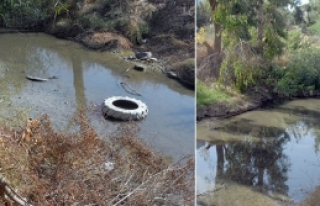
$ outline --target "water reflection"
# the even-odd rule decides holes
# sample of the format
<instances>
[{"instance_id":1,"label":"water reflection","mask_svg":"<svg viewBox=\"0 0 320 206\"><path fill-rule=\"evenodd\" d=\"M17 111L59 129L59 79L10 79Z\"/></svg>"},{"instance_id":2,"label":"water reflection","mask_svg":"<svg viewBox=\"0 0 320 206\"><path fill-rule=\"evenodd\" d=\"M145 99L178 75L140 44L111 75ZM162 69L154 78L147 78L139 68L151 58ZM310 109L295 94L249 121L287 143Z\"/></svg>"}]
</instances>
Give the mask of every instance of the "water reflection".
<instances>
[{"instance_id":1,"label":"water reflection","mask_svg":"<svg viewBox=\"0 0 320 206\"><path fill-rule=\"evenodd\" d=\"M73 118L82 106L101 105L104 98L117 95L137 97L129 94L119 85L121 81L125 82L142 94L139 98L147 104L150 111L146 120L137 123L141 128L141 137L146 139L156 150L167 155L171 155L176 160L194 153L194 92L184 88L178 83L156 72L148 71L143 73L131 70L124 77L122 73L131 65L121 59L106 53L93 52L85 49L80 45L73 42L58 39L42 34L1 34L0 39L0 46L5 49L0 50L0 65L1 79L0 90L1 94L0 99L1 104L0 111L0 124L15 125L23 123L27 117L37 117L44 113L48 114L53 121L54 127L61 131L69 130ZM100 134L104 135L122 123L106 123L95 116L90 119ZM58 79L51 79L46 82L33 82L26 79L25 74L46 78L57 75Z\"/></svg>"},{"instance_id":2,"label":"water reflection","mask_svg":"<svg viewBox=\"0 0 320 206\"><path fill-rule=\"evenodd\" d=\"M319 106L320 100L311 99L295 101L273 109L250 112L231 119L218 122L202 123L198 126L199 134L198 139L203 139L206 141L198 141L197 158L197 188L198 194L203 194L209 191L213 194L215 198L210 200L206 199L205 201L213 201L215 205L221 205L226 204L235 205L235 202L229 203L223 202L232 197L230 190L228 195L224 197L222 191L235 189L235 185L240 185L244 187L249 186L250 190L264 194L269 200L286 202L285 204L302 201L316 186L320 184L319 137ZM200 200L204 200L200 195ZM219 189L223 186L223 190Z\"/></svg>"}]
</instances>

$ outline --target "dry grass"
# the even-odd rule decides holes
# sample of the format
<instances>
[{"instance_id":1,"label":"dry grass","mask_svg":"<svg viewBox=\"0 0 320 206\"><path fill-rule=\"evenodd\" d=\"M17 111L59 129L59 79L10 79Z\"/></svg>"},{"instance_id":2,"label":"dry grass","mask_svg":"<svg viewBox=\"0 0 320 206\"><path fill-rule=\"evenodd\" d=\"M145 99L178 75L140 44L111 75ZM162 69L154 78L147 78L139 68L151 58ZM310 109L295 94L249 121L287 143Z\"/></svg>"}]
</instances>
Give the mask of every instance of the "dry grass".
<instances>
[{"instance_id":1,"label":"dry grass","mask_svg":"<svg viewBox=\"0 0 320 206\"><path fill-rule=\"evenodd\" d=\"M185 59L184 61L174 63L173 66L174 69L183 69L183 68L192 66L193 69L194 67L194 58L187 58L189 59Z\"/></svg>"},{"instance_id":2,"label":"dry grass","mask_svg":"<svg viewBox=\"0 0 320 206\"><path fill-rule=\"evenodd\" d=\"M177 38L174 34L173 32L169 33L162 33L158 34L153 38L163 43L167 43L173 46L181 48L185 48L194 47L194 45L190 45L190 43Z\"/></svg>"},{"instance_id":3,"label":"dry grass","mask_svg":"<svg viewBox=\"0 0 320 206\"><path fill-rule=\"evenodd\" d=\"M308 196L305 200L300 203L300 206L318 206L320 201L320 187L317 187L313 193Z\"/></svg>"},{"instance_id":4,"label":"dry grass","mask_svg":"<svg viewBox=\"0 0 320 206\"><path fill-rule=\"evenodd\" d=\"M121 35L112 33L110 32L101 32L97 33L94 33L85 37L84 36L83 42L85 42L89 48L99 49L105 47L107 44L109 48L115 48L130 49L132 45L132 43L126 38Z\"/></svg>"},{"instance_id":5,"label":"dry grass","mask_svg":"<svg viewBox=\"0 0 320 206\"><path fill-rule=\"evenodd\" d=\"M216 52L205 57L197 67L197 78L202 81L205 82L217 82L220 76L220 66L222 61L224 57L224 53L218 54Z\"/></svg>"},{"instance_id":6,"label":"dry grass","mask_svg":"<svg viewBox=\"0 0 320 206\"><path fill-rule=\"evenodd\" d=\"M209 41L206 41L202 44L197 44L196 49L197 49L197 53L196 58L197 56L196 62L197 60L197 65L200 66L201 62L208 56L212 53L213 53L213 42Z\"/></svg>"},{"instance_id":7,"label":"dry grass","mask_svg":"<svg viewBox=\"0 0 320 206\"><path fill-rule=\"evenodd\" d=\"M47 115L43 115L39 119L27 122L24 128L17 130L1 127L0 132L0 174L6 178L6 183L16 190L16 192L33 205L145 205L173 204L178 201L182 201L183 205L194 205L194 159L190 157L181 162L174 164L169 164L165 158L155 153L140 140L136 138L137 126L131 123L120 128L117 132L107 135L109 142L102 140L87 122L84 117L77 118L76 122L81 130L77 133L68 135L57 133L52 129L50 120ZM0 204L18 205L3 194L0 198Z\"/></svg>"}]
</instances>

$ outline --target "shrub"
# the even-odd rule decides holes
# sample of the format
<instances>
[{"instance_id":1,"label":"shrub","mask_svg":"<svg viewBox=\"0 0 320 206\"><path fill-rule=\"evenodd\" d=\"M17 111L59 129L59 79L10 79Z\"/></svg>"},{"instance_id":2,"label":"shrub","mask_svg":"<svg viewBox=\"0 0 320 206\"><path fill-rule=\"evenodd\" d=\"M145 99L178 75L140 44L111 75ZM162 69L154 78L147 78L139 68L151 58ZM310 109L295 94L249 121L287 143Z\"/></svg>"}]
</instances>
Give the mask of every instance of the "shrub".
<instances>
[{"instance_id":1,"label":"shrub","mask_svg":"<svg viewBox=\"0 0 320 206\"><path fill-rule=\"evenodd\" d=\"M298 30L290 30L288 33L288 38L286 44L287 45L286 47L289 51L289 52L294 50L306 48L310 46L309 42L306 40L306 36L304 39L302 33Z\"/></svg>"},{"instance_id":2,"label":"shrub","mask_svg":"<svg viewBox=\"0 0 320 206\"><path fill-rule=\"evenodd\" d=\"M91 15L86 15L79 17L78 22L79 20L80 25L82 25L84 29L92 29L96 31L104 30L102 29L105 28L109 28L105 21L100 17L99 16L90 14Z\"/></svg>"},{"instance_id":3,"label":"shrub","mask_svg":"<svg viewBox=\"0 0 320 206\"><path fill-rule=\"evenodd\" d=\"M278 82L276 86L276 91L281 94L288 96L301 96L312 95L314 91L320 89L320 49L312 48L312 49L308 48L304 49L298 50L290 54L288 66L280 68L278 72L280 76L280 80Z\"/></svg>"},{"instance_id":4,"label":"shrub","mask_svg":"<svg viewBox=\"0 0 320 206\"><path fill-rule=\"evenodd\" d=\"M268 74L272 68L268 59L264 58L256 52L256 48L251 45L247 42L241 42L231 43L226 56L221 65L219 83L225 85L229 85L234 87L241 92L245 92L247 88L259 84L264 84L268 78Z\"/></svg>"},{"instance_id":5,"label":"shrub","mask_svg":"<svg viewBox=\"0 0 320 206\"><path fill-rule=\"evenodd\" d=\"M314 24L309 27L308 26L308 30L310 30L312 34L316 35L320 35L320 20L319 22L320 19L318 19Z\"/></svg>"},{"instance_id":6,"label":"shrub","mask_svg":"<svg viewBox=\"0 0 320 206\"><path fill-rule=\"evenodd\" d=\"M197 84L197 106L203 106L215 103L217 102L226 101L231 98L230 97L229 94L227 94L224 90L219 88L216 86L211 87L211 88L200 81L198 79Z\"/></svg>"}]
</instances>

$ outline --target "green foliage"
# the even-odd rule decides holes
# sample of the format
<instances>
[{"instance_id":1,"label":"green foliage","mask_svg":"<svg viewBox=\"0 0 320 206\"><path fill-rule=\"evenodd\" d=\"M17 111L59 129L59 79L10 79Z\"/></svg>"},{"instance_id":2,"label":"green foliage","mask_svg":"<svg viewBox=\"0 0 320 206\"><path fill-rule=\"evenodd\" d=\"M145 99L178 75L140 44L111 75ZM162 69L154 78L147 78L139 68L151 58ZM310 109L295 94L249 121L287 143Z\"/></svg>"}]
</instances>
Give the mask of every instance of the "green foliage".
<instances>
[{"instance_id":1,"label":"green foliage","mask_svg":"<svg viewBox=\"0 0 320 206\"><path fill-rule=\"evenodd\" d=\"M283 42L279 36L275 34L275 31L273 27L268 27L265 29L264 52L264 56L267 58L271 59L276 56L278 56L283 53L283 49L285 46L284 42Z\"/></svg>"},{"instance_id":2,"label":"green foliage","mask_svg":"<svg viewBox=\"0 0 320 206\"><path fill-rule=\"evenodd\" d=\"M229 94L227 93L222 89L218 88L218 86L216 86L210 87L206 85L198 80L197 83L197 106L203 106L211 104L217 102L227 101L231 98Z\"/></svg>"},{"instance_id":3,"label":"green foliage","mask_svg":"<svg viewBox=\"0 0 320 206\"><path fill-rule=\"evenodd\" d=\"M23 1L17 0L4 0L4 4L0 4L0 26L9 27L36 28L38 25L44 27L53 25L54 28L58 22L66 19L70 20L71 26L74 25L79 26L88 31L97 31L120 32L130 39L132 42L139 41L148 36L150 32L150 28L143 16L143 14L138 14L133 18L131 11L134 3L123 0L111 0L97 1L91 4L87 2L88 10L84 9L82 0L58 0L54 1L50 0L27 0ZM148 10L150 13L151 9Z\"/></svg>"},{"instance_id":4,"label":"green foliage","mask_svg":"<svg viewBox=\"0 0 320 206\"><path fill-rule=\"evenodd\" d=\"M260 60L259 62L259 57L254 54L249 46L250 45L244 45L238 44L234 46L234 50L229 52L227 56L221 65L221 69L219 82L222 84L228 84L234 87L241 92L243 92L249 87L257 83L257 81L261 81L261 77L263 72L263 69Z\"/></svg>"},{"instance_id":5,"label":"green foliage","mask_svg":"<svg viewBox=\"0 0 320 206\"><path fill-rule=\"evenodd\" d=\"M121 31L121 33L122 33L131 40L131 42L141 41L142 38L149 35L150 31L150 28L148 24L143 20L139 18L135 21L131 21L130 18L131 17L122 17L124 18L115 19L115 26L116 30Z\"/></svg>"},{"instance_id":6,"label":"green foliage","mask_svg":"<svg viewBox=\"0 0 320 206\"><path fill-rule=\"evenodd\" d=\"M139 26L139 34L142 36L140 37L148 36L151 30L149 26L146 22L142 22Z\"/></svg>"},{"instance_id":7,"label":"green foliage","mask_svg":"<svg viewBox=\"0 0 320 206\"><path fill-rule=\"evenodd\" d=\"M318 21L320 13L320 0L311 0L309 1L310 3L309 2L310 8L310 14L309 14L311 22L315 22Z\"/></svg>"},{"instance_id":8,"label":"green foliage","mask_svg":"<svg viewBox=\"0 0 320 206\"><path fill-rule=\"evenodd\" d=\"M317 21L316 19L315 23L308 27L308 29L312 34L320 36L320 19L318 15Z\"/></svg>"},{"instance_id":9,"label":"green foliage","mask_svg":"<svg viewBox=\"0 0 320 206\"><path fill-rule=\"evenodd\" d=\"M232 38L237 37L235 38L240 38L245 40L249 40L251 38L250 34L248 30L253 22L254 22L252 18L254 16L249 15L253 12L252 10L245 1L239 0L235 0L231 1L220 1L213 15L213 17L214 21L220 24L224 29L224 33L226 33L228 37Z\"/></svg>"},{"instance_id":10,"label":"green foliage","mask_svg":"<svg viewBox=\"0 0 320 206\"><path fill-rule=\"evenodd\" d=\"M264 26L264 42L263 40L264 56L267 58L271 59L282 54L283 53L283 49L285 45L283 40L287 38L287 33L285 29L286 27L285 20L283 16L283 12L282 14L279 9L274 5L269 4L265 6L264 11L265 15Z\"/></svg>"},{"instance_id":11,"label":"green foliage","mask_svg":"<svg viewBox=\"0 0 320 206\"><path fill-rule=\"evenodd\" d=\"M209 24L212 14L209 2L208 0L203 0L197 5L197 9L196 16L197 14L197 19L196 24L197 22L197 27L202 27L208 24Z\"/></svg>"},{"instance_id":12,"label":"green foliage","mask_svg":"<svg viewBox=\"0 0 320 206\"><path fill-rule=\"evenodd\" d=\"M289 51L296 50L302 47L301 43L302 41L301 32L300 32L297 30L290 30L288 34L288 37L286 46Z\"/></svg>"},{"instance_id":13,"label":"green foliage","mask_svg":"<svg viewBox=\"0 0 320 206\"><path fill-rule=\"evenodd\" d=\"M314 91L320 89L320 49L311 48L308 48L295 51L290 55L290 60L289 64L285 67L279 70L279 73L281 77L276 86L276 89L278 93L290 96L308 95L312 95Z\"/></svg>"},{"instance_id":14,"label":"green foliage","mask_svg":"<svg viewBox=\"0 0 320 206\"><path fill-rule=\"evenodd\" d=\"M262 48L260 46L261 39L258 39L258 9L256 0L251 0L247 1L241 0L231 0L233 1L220 0L217 8L213 16L215 21L219 23L223 28L223 43L225 50L226 56L220 68L220 76L219 83L226 85L231 85L242 92L254 85L274 82L272 75L274 68L271 63L275 57L282 54L286 45L286 39L288 35L286 31L286 22L284 16L286 14L281 7L291 2L289 0L283 1L264 1L263 6L263 29L259 31L263 31Z\"/></svg>"},{"instance_id":15,"label":"green foliage","mask_svg":"<svg viewBox=\"0 0 320 206\"><path fill-rule=\"evenodd\" d=\"M52 19L55 15L56 18L57 16L68 12L69 2L68 0L55 1L45 0L27 0L23 1L19 0L4 0L4 3L0 5L0 16L4 25L2 26L11 27L32 27L41 24L48 19Z\"/></svg>"},{"instance_id":16,"label":"green foliage","mask_svg":"<svg viewBox=\"0 0 320 206\"><path fill-rule=\"evenodd\" d=\"M195 62L193 58L189 59L188 60L184 62L184 66L186 69L193 70L195 69Z\"/></svg>"}]
</instances>

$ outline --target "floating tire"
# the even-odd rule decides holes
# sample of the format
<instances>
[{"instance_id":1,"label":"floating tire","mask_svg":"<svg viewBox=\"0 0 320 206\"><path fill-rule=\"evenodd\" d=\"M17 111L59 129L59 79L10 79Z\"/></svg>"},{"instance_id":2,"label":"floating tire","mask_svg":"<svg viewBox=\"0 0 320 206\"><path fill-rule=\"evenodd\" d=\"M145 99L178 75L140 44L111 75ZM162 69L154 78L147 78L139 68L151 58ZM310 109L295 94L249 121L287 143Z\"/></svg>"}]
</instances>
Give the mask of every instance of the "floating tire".
<instances>
[{"instance_id":1,"label":"floating tire","mask_svg":"<svg viewBox=\"0 0 320 206\"><path fill-rule=\"evenodd\" d=\"M148 113L148 109L146 105L146 104L139 100L134 99L134 98L118 96L115 96L105 99L102 105L102 112L105 118L107 118L111 117L116 119L125 121L136 120L141 120L146 117Z\"/></svg>"}]
</instances>

